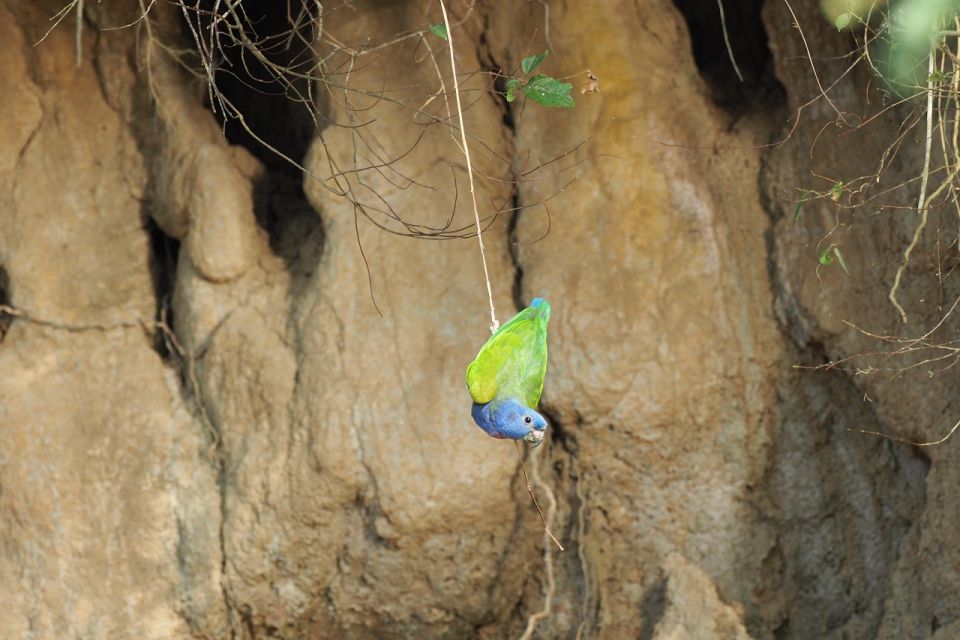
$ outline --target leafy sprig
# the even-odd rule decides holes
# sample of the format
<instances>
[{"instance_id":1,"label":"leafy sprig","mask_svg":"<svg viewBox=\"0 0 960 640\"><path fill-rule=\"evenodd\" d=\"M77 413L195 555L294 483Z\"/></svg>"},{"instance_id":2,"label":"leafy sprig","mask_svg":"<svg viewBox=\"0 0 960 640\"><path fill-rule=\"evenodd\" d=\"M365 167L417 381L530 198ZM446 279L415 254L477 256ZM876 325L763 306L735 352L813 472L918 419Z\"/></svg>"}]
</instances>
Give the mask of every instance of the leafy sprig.
<instances>
[{"instance_id":1,"label":"leafy sprig","mask_svg":"<svg viewBox=\"0 0 960 640\"><path fill-rule=\"evenodd\" d=\"M571 108L576 105L571 94L572 84L565 82L544 74L538 74L528 78L511 77L506 81L505 94L506 102L514 102L520 92L527 98L544 106L552 108ZM543 53L523 58L521 68L525 76L529 76L547 57L549 53L546 49Z\"/></svg>"}]
</instances>

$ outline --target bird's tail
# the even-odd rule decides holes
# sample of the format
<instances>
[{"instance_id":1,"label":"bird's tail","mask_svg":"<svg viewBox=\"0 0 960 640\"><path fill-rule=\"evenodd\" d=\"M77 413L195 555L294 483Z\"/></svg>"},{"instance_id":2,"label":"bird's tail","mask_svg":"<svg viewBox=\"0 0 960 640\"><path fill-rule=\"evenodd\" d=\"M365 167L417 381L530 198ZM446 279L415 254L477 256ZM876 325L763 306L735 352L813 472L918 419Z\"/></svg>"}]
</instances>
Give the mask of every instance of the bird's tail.
<instances>
[{"instance_id":1,"label":"bird's tail","mask_svg":"<svg viewBox=\"0 0 960 640\"><path fill-rule=\"evenodd\" d=\"M536 297L531 301L530 307L536 310L538 317L542 317L546 320L548 320L550 316L550 306L548 302L542 298Z\"/></svg>"}]
</instances>

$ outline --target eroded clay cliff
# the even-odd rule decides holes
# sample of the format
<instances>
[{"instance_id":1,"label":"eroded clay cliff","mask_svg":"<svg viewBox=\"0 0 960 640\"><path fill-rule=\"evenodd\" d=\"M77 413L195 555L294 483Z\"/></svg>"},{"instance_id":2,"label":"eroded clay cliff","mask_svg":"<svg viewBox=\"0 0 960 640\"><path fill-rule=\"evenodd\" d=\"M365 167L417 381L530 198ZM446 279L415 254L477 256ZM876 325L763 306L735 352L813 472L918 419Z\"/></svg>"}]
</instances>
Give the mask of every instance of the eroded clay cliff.
<instances>
[{"instance_id":1,"label":"eroded clay cliff","mask_svg":"<svg viewBox=\"0 0 960 640\"><path fill-rule=\"evenodd\" d=\"M727 2L729 14L745 16L732 33L750 55L747 85L737 87L717 64L725 54L707 2L493 3L454 7L460 69L516 69L522 56L549 46L555 76L596 71L602 92L581 96L573 112L519 107L496 98L482 74L463 75L467 129L474 135L481 207L501 211L484 234L495 304L502 321L534 295L552 301L551 366L542 401L553 426L533 465L556 501L553 526L567 551L547 546L510 444L489 439L470 423L462 372L487 332L487 296L475 238L415 239L377 226L394 210L418 229L472 225L461 153L446 127L424 127L411 113L437 88L432 58L416 42L333 63L352 103L330 91L316 127L285 100L235 86L230 93L271 145L304 168L296 169L212 113L203 80L177 65L163 46L194 47L175 7L152 4L150 23L116 30L142 14L137 2L86 4L79 50L74 26L56 28L37 46L62 2L0 2L0 293L8 306L0 353L0 624L10 638L496 638L520 636L549 595L550 613L536 619L535 638L947 638L956 635L960 618L954 446L924 450L850 433L854 427L935 439L949 422L954 376L902 381L796 369L868 350L871 344L843 320L901 332L885 294L912 226L894 215L875 220L844 247L853 273L817 269L817 243L831 229L833 211L818 201L796 225L789 191L830 166L854 174L882 150L881 140L836 141L822 157L808 153L831 112L824 100L795 113L819 91L786 3ZM430 2L355 2L325 17L324 26L342 43L380 42L440 16ZM849 44L808 1L792 3L825 78L840 74ZM925 301L932 279L911 271L915 329L938 315ZM845 78L851 112L869 99L863 74ZM390 202L371 218L343 193ZM525 181L523 171L568 154L572 161ZM371 158L400 156L403 170L370 171Z\"/></svg>"}]
</instances>

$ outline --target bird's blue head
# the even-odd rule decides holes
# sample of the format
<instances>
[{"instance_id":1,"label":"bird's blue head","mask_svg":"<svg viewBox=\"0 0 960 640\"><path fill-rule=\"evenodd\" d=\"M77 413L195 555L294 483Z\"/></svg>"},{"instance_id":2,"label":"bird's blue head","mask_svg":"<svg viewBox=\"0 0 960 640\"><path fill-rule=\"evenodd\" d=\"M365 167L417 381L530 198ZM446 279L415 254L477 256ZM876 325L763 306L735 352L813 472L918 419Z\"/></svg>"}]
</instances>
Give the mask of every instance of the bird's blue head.
<instances>
[{"instance_id":1,"label":"bird's blue head","mask_svg":"<svg viewBox=\"0 0 960 640\"><path fill-rule=\"evenodd\" d=\"M483 405L473 404L472 415L475 421L485 432L494 437L499 438L522 439L536 446L543 441L548 425L547 421L540 413L523 405L513 399L505 399L494 401Z\"/></svg>"}]
</instances>

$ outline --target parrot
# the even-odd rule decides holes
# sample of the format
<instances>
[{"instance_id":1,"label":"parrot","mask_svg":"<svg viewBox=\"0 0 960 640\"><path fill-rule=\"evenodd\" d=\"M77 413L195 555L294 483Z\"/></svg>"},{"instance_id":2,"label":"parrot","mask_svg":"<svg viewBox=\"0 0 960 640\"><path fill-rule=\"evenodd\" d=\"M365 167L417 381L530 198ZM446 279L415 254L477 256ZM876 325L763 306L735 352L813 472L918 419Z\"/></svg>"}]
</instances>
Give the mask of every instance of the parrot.
<instances>
[{"instance_id":1,"label":"parrot","mask_svg":"<svg viewBox=\"0 0 960 640\"><path fill-rule=\"evenodd\" d=\"M542 392L547 366L547 327L551 311L549 303L541 298L534 298L529 306L518 313L488 339L466 371L467 388L473 401L471 415L481 429L494 438L522 439L536 447L543 441L549 423L536 409Z\"/></svg>"}]
</instances>

